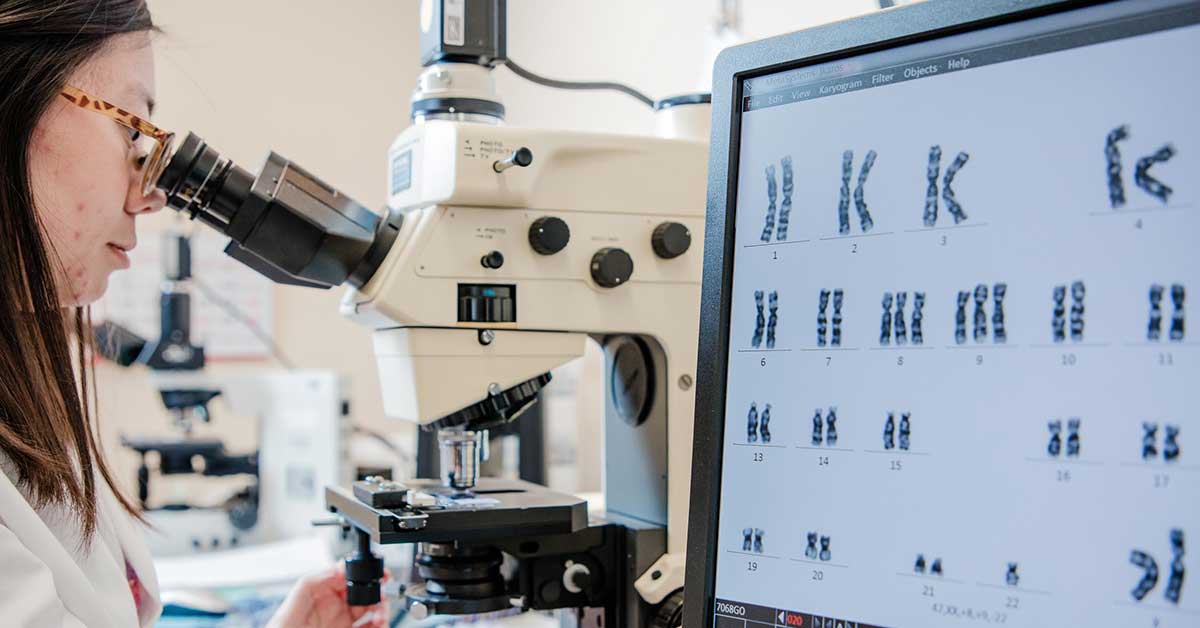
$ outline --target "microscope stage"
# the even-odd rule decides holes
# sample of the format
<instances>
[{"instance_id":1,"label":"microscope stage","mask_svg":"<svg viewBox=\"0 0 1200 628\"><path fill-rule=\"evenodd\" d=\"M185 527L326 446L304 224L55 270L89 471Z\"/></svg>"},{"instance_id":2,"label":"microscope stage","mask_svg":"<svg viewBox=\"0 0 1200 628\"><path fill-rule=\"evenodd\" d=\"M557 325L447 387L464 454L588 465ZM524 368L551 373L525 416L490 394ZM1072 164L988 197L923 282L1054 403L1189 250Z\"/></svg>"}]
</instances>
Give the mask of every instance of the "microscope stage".
<instances>
[{"instance_id":1,"label":"microscope stage","mask_svg":"<svg viewBox=\"0 0 1200 628\"><path fill-rule=\"evenodd\" d=\"M411 491L427 493L435 497L438 503L433 506L411 506L394 509L374 508L357 498L350 489L339 487L326 487L326 503L330 510L344 516L355 526L369 533L372 539L381 544L429 542L453 542L498 541L507 538L573 533L588 526L586 501L578 497L552 491L539 485L521 481L481 478L469 497L462 497L436 480L409 480L404 483Z\"/></svg>"}]
</instances>

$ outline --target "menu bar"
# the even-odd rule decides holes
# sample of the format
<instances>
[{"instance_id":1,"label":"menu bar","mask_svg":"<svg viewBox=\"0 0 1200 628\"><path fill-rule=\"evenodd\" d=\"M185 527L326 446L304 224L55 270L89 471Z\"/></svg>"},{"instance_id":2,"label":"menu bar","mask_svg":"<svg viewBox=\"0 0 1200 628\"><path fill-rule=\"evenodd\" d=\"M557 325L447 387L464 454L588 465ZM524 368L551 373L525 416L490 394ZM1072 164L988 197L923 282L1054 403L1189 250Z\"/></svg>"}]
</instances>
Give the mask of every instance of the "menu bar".
<instances>
[{"instance_id":1,"label":"menu bar","mask_svg":"<svg viewBox=\"0 0 1200 628\"><path fill-rule=\"evenodd\" d=\"M962 51L863 70L856 73L813 81L811 77L829 74L812 68L795 70L798 81L793 84L760 92L751 87L770 85L777 86L793 82L781 75L769 83L761 82L762 78L746 80L742 105L743 112L778 106L957 72L1029 57L1200 23L1200 7L1193 4L1096 23Z\"/></svg>"}]
</instances>

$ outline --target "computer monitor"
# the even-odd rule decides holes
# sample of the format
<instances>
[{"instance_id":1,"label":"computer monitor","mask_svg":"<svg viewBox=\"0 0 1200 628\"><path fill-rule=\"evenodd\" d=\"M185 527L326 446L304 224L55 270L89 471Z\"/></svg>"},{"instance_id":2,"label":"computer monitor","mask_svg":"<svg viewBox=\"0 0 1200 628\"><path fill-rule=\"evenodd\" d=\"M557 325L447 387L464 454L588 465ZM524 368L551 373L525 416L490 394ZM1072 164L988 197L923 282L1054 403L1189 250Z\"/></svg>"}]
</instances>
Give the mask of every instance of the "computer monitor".
<instances>
[{"instance_id":1,"label":"computer monitor","mask_svg":"<svg viewBox=\"0 0 1200 628\"><path fill-rule=\"evenodd\" d=\"M1037 626L1200 627L1200 333L1186 315L1200 282L1200 2L1175 0L1093 2L934 0L741 46L723 52L715 68L694 474L683 623L688 628Z\"/></svg>"}]
</instances>

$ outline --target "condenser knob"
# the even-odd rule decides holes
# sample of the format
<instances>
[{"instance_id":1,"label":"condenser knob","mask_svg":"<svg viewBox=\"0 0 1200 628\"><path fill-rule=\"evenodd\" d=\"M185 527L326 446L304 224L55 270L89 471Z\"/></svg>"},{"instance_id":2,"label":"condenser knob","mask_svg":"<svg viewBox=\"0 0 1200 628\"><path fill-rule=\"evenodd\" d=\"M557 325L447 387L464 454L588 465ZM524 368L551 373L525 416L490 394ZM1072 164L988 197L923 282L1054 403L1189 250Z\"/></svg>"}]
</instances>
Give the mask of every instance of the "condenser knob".
<instances>
[{"instance_id":1,"label":"condenser knob","mask_svg":"<svg viewBox=\"0 0 1200 628\"><path fill-rule=\"evenodd\" d=\"M625 283L631 278L634 267L633 260L627 252L617 247L606 247L596 252L593 256L591 262L591 273L595 282L602 287L611 288L619 286Z\"/></svg>"},{"instance_id":2,"label":"condenser knob","mask_svg":"<svg viewBox=\"0 0 1200 628\"><path fill-rule=\"evenodd\" d=\"M685 225L675 222L664 222L657 226L652 233L652 248L659 257L665 259L671 259L682 255L691 247L691 233Z\"/></svg>"},{"instance_id":3,"label":"condenser knob","mask_svg":"<svg viewBox=\"0 0 1200 628\"><path fill-rule=\"evenodd\" d=\"M556 217L540 217L531 224L528 236L531 247L538 253L542 255L552 255L564 249L570 241L570 231L566 221Z\"/></svg>"}]
</instances>

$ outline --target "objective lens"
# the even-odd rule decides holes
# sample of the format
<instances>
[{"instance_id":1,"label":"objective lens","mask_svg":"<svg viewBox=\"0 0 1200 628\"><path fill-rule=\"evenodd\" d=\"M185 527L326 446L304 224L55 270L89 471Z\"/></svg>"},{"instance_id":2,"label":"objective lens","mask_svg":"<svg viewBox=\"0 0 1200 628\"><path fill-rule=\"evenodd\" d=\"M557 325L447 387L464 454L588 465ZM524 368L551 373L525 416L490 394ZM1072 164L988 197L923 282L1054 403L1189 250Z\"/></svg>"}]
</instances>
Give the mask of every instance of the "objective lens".
<instances>
[{"instance_id":1,"label":"objective lens","mask_svg":"<svg viewBox=\"0 0 1200 628\"><path fill-rule=\"evenodd\" d=\"M207 145L206 141L190 132L171 158L155 185L166 193L168 206L204 222L224 234L248 196L254 181L253 175L238 166Z\"/></svg>"}]
</instances>

